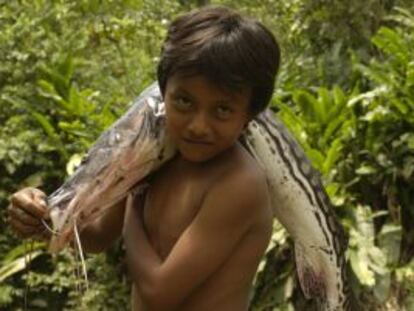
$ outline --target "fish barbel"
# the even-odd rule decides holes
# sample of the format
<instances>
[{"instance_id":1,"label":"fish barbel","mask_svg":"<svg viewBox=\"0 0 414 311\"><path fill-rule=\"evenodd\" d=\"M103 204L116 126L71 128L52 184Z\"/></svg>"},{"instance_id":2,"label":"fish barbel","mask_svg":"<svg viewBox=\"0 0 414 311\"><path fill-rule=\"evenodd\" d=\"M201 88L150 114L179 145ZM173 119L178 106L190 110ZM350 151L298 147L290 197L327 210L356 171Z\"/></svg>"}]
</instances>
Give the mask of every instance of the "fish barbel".
<instances>
[{"instance_id":1,"label":"fish barbel","mask_svg":"<svg viewBox=\"0 0 414 311\"><path fill-rule=\"evenodd\" d=\"M335 217L329 199L324 190L319 173L314 169L297 142L284 126L269 109L253 119L247 126L240 139L265 172L267 178L274 215L292 237L294 242L296 265L301 287L306 298L316 298L320 310L329 311L355 310L350 301L351 295L347 280L345 256L346 244L342 228ZM165 131L165 111L158 85L155 83L142 93L127 112L105 132L101 136L89 151L76 172L57 190L48 199L53 228L58 234L51 239L50 250L56 252L63 248L73 237L73 232L77 225L81 229L88 222L99 216L103 211L126 197L129 191L140 181L174 156L176 150Z\"/></svg>"}]
</instances>

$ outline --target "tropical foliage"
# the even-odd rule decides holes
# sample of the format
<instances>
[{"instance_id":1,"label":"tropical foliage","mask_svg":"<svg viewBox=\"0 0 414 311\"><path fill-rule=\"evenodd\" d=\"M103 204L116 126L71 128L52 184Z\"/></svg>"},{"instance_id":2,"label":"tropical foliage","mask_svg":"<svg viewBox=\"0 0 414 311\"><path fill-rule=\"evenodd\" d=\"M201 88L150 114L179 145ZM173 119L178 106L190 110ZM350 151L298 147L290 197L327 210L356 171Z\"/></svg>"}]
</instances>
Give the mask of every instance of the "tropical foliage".
<instances>
[{"instance_id":1,"label":"tropical foliage","mask_svg":"<svg viewBox=\"0 0 414 311\"><path fill-rule=\"evenodd\" d=\"M387 0L352 1L296 0L286 1L266 0L258 2L224 0L211 2L231 6L265 22L276 34L283 50L283 62L272 107L300 142L313 164L322 174L334 208L349 236L348 262L354 294L367 310L410 310L414 309L414 125L414 11L411 1ZM86 293L75 255L69 250L55 257L46 254L44 243L19 241L8 229L6 209L9 195L23 186L37 186L49 193L58 187L79 161L82 155L101 132L122 114L131 100L154 79L160 46L168 23L178 14L208 1L177 1L155 0L101 1L95 0L74 2L38 0L34 1L0 1L0 310L119 310L119 306L129 307L129 282L125 269L122 245L118 244L109 253L87 257L90 285ZM296 279L290 238L279 224L275 223L273 238L256 278L252 310L312 310L313 304L304 300Z\"/></svg>"}]
</instances>

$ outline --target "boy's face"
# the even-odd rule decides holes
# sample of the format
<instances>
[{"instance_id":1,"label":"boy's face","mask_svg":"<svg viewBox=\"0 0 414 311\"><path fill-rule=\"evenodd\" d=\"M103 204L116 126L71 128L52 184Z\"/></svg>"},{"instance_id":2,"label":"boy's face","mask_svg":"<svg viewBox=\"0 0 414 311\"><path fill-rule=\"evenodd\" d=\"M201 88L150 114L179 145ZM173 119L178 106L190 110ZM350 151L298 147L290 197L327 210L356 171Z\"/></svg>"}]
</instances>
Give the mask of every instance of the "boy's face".
<instances>
[{"instance_id":1,"label":"boy's face","mask_svg":"<svg viewBox=\"0 0 414 311\"><path fill-rule=\"evenodd\" d=\"M167 126L167 131L176 144L182 156L188 161L197 162L207 161L234 145L245 125L249 120L249 105L251 93L251 89L245 89L237 93L224 90L201 75L184 76L175 74L169 78L167 84L165 92L165 98Z\"/></svg>"}]
</instances>

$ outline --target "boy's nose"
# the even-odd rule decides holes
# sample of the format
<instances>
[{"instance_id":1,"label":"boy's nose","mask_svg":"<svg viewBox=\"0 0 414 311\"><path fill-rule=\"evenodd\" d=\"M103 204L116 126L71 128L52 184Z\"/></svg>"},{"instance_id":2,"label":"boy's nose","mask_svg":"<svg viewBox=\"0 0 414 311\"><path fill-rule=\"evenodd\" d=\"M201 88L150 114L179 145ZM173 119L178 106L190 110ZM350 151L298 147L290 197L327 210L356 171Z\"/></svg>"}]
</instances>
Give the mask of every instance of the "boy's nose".
<instances>
[{"instance_id":1,"label":"boy's nose","mask_svg":"<svg viewBox=\"0 0 414 311\"><path fill-rule=\"evenodd\" d=\"M200 113L201 114L196 114L191 120L188 126L188 128L189 134L193 137L191 138L199 139L207 137L209 134L210 128L208 118L204 115Z\"/></svg>"}]
</instances>

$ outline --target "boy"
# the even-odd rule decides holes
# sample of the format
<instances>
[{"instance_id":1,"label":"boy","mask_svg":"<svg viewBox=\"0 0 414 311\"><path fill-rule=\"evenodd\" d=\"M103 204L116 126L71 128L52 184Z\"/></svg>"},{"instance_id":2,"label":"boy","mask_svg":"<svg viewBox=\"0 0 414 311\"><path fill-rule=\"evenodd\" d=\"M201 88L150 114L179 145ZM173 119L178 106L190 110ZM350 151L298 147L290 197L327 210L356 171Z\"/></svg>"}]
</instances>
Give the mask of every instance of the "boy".
<instances>
[{"instance_id":1,"label":"boy","mask_svg":"<svg viewBox=\"0 0 414 311\"><path fill-rule=\"evenodd\" d=\"M158 80L165 103L167 131L178 147L178 154L149 178L150 185L146 195L135 198L129 197L80 233L84 251L95 252L105 251L122 233L126 249L128 266L134 285L132 290L133 310L247 310L253 277L271 236L272 216L265 177L253 159L237 140L250 119L265 108L271 98L279 62L279 48L272 34L260 23L243 17L228 9L220 7L207 7L181 16L172 23L164 44L158 69ZM27 188L14 194L9 210L12 228L23 237L35 235L43 231L39 219L47 213L41 190Z\"/></svg>"}]
</instances>

